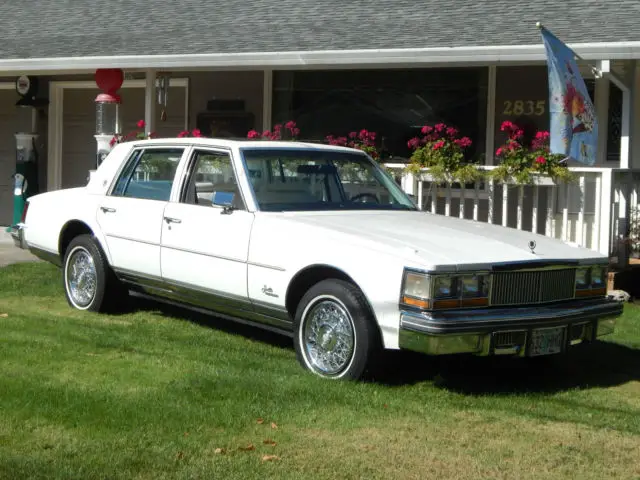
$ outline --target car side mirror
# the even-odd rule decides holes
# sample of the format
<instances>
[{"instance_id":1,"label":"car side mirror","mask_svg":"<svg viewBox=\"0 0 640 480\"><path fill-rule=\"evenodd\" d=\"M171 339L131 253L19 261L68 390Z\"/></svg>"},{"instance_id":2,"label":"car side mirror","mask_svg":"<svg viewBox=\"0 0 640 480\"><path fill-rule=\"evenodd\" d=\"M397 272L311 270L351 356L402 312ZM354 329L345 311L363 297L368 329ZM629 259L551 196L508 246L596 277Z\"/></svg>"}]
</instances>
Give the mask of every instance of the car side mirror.
<instances>
[{"instance_id":1,"label":"car side mirror","mask_svg":"<svg viewBox=\"0 0 640 480\"><path fill-rule=\"evenodd\" d=\"M212 197L212 206L218 206L223 207L226 209L231 209L232 207L235 195L231 192L218 191L214 191Z\"/></svg>"}]
</instances>

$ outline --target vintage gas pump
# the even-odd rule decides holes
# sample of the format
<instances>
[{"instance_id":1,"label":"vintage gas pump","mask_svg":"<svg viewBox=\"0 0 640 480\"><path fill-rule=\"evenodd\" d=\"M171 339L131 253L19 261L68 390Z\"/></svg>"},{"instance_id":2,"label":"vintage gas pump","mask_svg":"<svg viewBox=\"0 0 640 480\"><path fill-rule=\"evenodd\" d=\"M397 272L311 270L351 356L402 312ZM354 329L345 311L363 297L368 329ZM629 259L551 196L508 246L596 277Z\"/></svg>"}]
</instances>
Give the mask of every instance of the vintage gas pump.
<instances>
[{"instance_id":1,"label":"vintage gas pump","mask_svg":"<svg viewBox=\"0 0 640 480\"><path fill-rule=\"evenodd\" d=\"M95 79L97 86L103 91L95 98L96 112L96 126L95 137L97 144L97 155L95 168L98 168L110 151L112 147L112 140L116 134L120 134L120 112L121 98L117 91L122 85L124 80L124 72L120 69L98 69L95 73Z\"/></svg>"},{"instance_id":2,"label":"vintage gas pump","mask_svg":"<svg viewBox=\"0 0 640 480\"><path fill-rule=\"evenodd\" d=\"M21 218L25 203L28 197L39 193L38 178L38 163L36 141L38 137L37 128L37 108L46 104L46 100L37 99L38 81L36 77L21 76L16 81L16 91L21 97L16 104L17 110L17 130L15 134L16 144L16 168L13 177L14 190L13 195L13 225L17 224Z\"/></svg>"}]
</instances>

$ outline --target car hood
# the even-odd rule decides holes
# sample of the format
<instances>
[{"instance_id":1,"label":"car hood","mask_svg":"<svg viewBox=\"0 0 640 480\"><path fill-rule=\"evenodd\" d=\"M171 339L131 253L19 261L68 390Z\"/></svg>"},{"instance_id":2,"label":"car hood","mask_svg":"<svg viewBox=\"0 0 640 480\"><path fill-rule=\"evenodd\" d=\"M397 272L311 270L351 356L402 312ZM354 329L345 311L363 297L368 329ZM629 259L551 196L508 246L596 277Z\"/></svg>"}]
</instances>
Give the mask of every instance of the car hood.
<instances>
[{"instance_id":1,"label":"car hood","mask_svg":"<svg viewBox=\"0 0 640 480\"><path fill-rule=\"evenodd\" d=\"M343 212L283 213L288 221L323 230L323 237L336 238L350 244L355 244L399 256L430 269L454 270L463 267L480 268L498 263L531 262L545 262L561 260L573 260L581 263L595 260L602 263L606 258L597 252L533 233L496 225L423 212L361 212ZM532 241L536 243L533 252L529 245Z\"/></svg>"}]
</instances>

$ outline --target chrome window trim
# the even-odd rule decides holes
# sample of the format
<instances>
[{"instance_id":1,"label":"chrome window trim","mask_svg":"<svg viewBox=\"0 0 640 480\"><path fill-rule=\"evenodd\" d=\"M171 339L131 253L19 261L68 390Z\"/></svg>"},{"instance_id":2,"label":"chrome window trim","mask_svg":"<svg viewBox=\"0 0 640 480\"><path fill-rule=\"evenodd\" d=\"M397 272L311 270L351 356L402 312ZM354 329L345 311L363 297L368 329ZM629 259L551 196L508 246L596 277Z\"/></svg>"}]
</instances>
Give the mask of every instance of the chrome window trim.
<instances>
[{"instance_id":1,"label":"chrome window trim","mask_svg":"<svg viewBox=\"0 0 640 480\"><path fill-rule=\"evenodd\" d=\"M138 200L145 200L166 202L168 201L162 200L148 199L133 197L126 197L113 195L113 191L127 167L134 161L139 163L138 156L140 153L148 150L183 149L182 153L174 174L174 178L170 195L168 202L169 201L173 198L179 173L181 170L185 157L185 153L190 150L190 145L184 145L180 144L176 145L169 144L153 145L140 145L133 144L125 161L121 162L119 167L112 179L111 184L105 195L106 197L121 198L126 198Z\"/></svg>"},{"instance_id":2,"label":"chrome window trim","mask_svg":"<svg viewBox=\"0 0 640 480\"><path fill-rule=\"evenodd\" d=\"M224 147L200 145L193 145L189 150L181 175L180 186L175 199L175 203L188 204L182 201L183 194L195 166L196 156L198 152L208 152L228 155L231 167L245 208L243 211L252 212L242 185L240 179L239 171L234 158L234 153L232 148Z\"/></svg>"},{"instance_id":3,"label":"chrome window trim","mask_svg":"<svg viewBox=\"0 0 640 480\"><path fill-rule=\"evenodd\" d=\"M254 205L254 211L261 211L252 183L248 175L248 169L244 152L246 150L285 150L318 151L312 147L294 146L289 147L279 145L278 147L258 146L254 147L236 147L238 152L239 158L246 178L248 191L250 192ZM415 209L414 211L419 211L415 202L398 186L393 178L376 162L365 152L354 149L354 154L358 154L364 157L371 165L375 169L384 177L393 184L393 188L396 188L398 194L405 198ZM343 150L334 150L328 149L328 151L343 152ZM266 213L279 213L277 212L263 212ZM339 188L343 188L341 183Z\"/></svg>"}]
</instances>

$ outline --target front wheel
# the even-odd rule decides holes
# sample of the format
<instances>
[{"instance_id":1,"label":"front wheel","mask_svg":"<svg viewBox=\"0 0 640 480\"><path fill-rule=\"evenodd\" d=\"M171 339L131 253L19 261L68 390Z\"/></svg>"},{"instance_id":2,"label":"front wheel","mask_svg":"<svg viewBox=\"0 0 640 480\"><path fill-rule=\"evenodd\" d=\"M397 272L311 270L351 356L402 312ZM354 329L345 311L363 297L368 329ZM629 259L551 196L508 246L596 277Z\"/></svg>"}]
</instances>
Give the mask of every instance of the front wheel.
<instances>
[{"instance_id":1,"label":"front wheel","mask_svg":"<svg viewBox=\"0 0 640 480\"><path fill-rule=\"evenodd\" d=\"M356 380L361 378L372 360L380 344L377 326L364 297L360 290L352 284L344 281L331 279L322 281L311 288L303 297L297 309L295 320L295 347L298 360L306 368L323 378Z\"/></svg>"}]
</instances>

